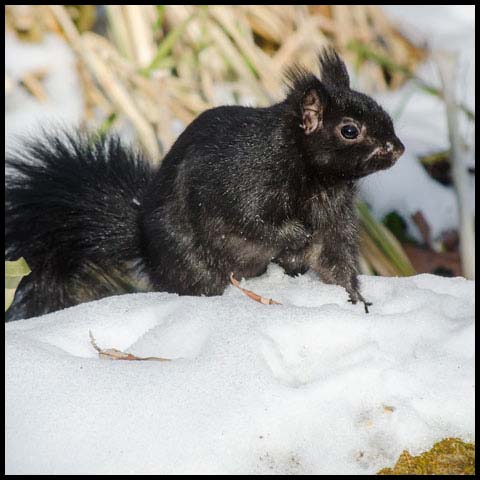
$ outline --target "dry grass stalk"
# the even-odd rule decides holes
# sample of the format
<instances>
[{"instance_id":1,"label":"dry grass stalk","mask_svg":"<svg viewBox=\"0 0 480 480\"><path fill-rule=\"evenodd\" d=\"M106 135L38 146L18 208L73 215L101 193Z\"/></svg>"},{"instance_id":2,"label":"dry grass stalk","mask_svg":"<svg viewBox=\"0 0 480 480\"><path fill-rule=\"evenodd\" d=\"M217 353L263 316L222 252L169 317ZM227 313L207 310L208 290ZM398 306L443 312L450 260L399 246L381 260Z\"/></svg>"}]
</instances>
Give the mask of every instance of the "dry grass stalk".
<instances>
[{"instance_id":1,"label":"dry grass stalk","mask_svg":"<svg viewBox=\"0 0 480 480\"><path fill-rule=\"evenodd\" d=\"M280 305L280 303L276 301L271 299L267 299L251 291L240 286L240 284L234 277L233 273L232 272L230 275L230 280L233 285L237 288L241 290L245 295L254 300L258 302L266 305L270 305L275 304Z\"/></svg>"},{"instance_id":2,"label":"dry grass stalk","mask_svg":"<svg viewBox=\"0 0 480 480\"><path fill-rule=\"evenodd\" d=\"M373 268L379 275L386 276L397 276L398 272L376 244L363 228L361 230L360 235L362 256Z\"/></svg>"},{"instance_id":3,"label":"dry grass stalk","mask_svg":"<svg viewBox=\"0 0 480 480\"><path fill-rule=\"evenodd\" d=\"M271 67L271 62L269 56L262 51L254 42L250 27L246 21L244 27L245 32L242 33L238 27L243 24L235 17L236 12L225 6L212 6L209 10L210 14L216 21L231 37L239 49L248 59L254 67L259 76L267 92L278 90L279 84L278 71Z\"/></svg>"},{"instance_id":4,"label":"dry grass stalk","mask_svg":"<svg viewBox=\"0 0 480 480\"><path fill-rule=\"evenodd\" d=\"M132 122L136 128L141 142L144 147L153 159L160 159L160 148L154 131L151 126L145 119L133 101L129 93L126 89L117 79L110 68L103 62L95 50L96 42L96 36L89 31L80 36L63 6L59 5L51 5L51 10L64 32L67 38L74 49L82 59L101 86L104 93L120 111L124 113Z\"/></svg>"},{"instance_id":5,"label":"dry grass stalk","mask_svg":"<svg viewBox=\"0 0 480 480\"><path fill-rule=\"evenodd\" d=\"M85 59L90 69L101 86L105 94L117 108L121 112L122 112L131 120L135 127L139 136L140 141L152 159L159 159L161 155L160 149L156 135L151 125L146 120L144 115L140 112L131 95L122 83L119 82L105 62L103 62L95 50L96 43L95 38L85 33L82 43L89 55L85 55Z\"/></svg>"},{"instance_id":6,"label":"dry grass stalk","mask_svg":"<svg viewBox=\"0 0 480 480\"><path fill-rule=\"evenodd\" d=\"M126 5L123 7L126 15L131 41L134 49L136 62L140 67L145 67L150 64L154 56L156 48L153 37L153 28L149 23L149 19L145 10L155 8L150 5Z\"/></svg>"},{"instance_id":7,"label":"dry grass stalk","mask_svg":"<svg viewBox=\"0 0 480 480\"><path fill-rule=\"evenodd\" d=\"M165 14L166 23L172 28L187 21L188 18L195 14L198 10L198 6L190 5L166 5ZM189 22L185 29L183 37L186 46L190 46L197 44L202 40L203 35L201 23L198 16L195 21Z\"/></svg>"},{"instance_id":8,"label":"dry grass stalk","mask_svg":"<svg viewBox=\"0 0 480 480\"><path fill-rule=\"evenodd\" d=\"M394 248L396 256L407 266L407 268L411 270L410 275L416 274L414 268L404 250L400 242L384 224L378 221L378 227L380 231L383 235ZM400 275L398 271L396 275Z\"/></svg>"},{"instance_id":9,"label":"dry grass stalk","mask_svg":"<svg viewBox=\"0 0 480 480\"><path fill-rule=\"evenodd\" d=\"M107 5L106 10L109 22L110 36L123 56L131 61L134 59L134 49L131 43L130 35L123 12L123 6L119 5Z\"/></svg>"},{"instance_id":10,"label":"dry grass stalk","mask_svg":"<svg viewBox=\"0 0 480 480\"><path fill-rule=\"evenodd\" d=\"M93 347L99 353L99 357L104 359L115 360L140 361L159 361L163 362L167 361L171 361L171 359L160 357L138 357L130 353L128 353L115 349L102 349L97 345L94 337L91 331L89 331L90 341Z\"/></svg>"},{"instance_id":11,"label":"dry grass stalk","mask_svg":"<svg viewBox=\"0 0 480 480\"><path fill-rule=\"evenodd\" d=\"M83 86L84 96L84 111L85 123L91 124L95 120L97 108L98 110L99 108L105 118L109 117L114 111L114 110L109 101L98 87L92 75L83 62L78 62L77 67L79 74L80 80Z\"/></svg>"},{"instance_id":12,"label":"dry grass stalk","mask_svg":"<svg viewBox=\"0 0 480 480\"><path fill-rule=\"evenodd\" d=\"M306 20L303 24L301 29L299 29L286 38L278 50L274 55L272 59L272 67L277 73L282 71L288 66L297 61L299 53L303 50L308 49L308 45L311 44L312 37L316 37L316 44L318 49L329 44L328 39L324 36L319 28L321 24L321 19L313 17ZM316 52L312 52L311 53L316 54ZM315 64L315 71L317 66Z\"/></svg>"},{"instance_id":13,"label":"dry grass stalk","mask_svg":"<svg viewBox=\"0 0 480 480\"><path fill-rule=\"evenodd\" d=\"M236 47L232 41L222 29L216 24L211 22L209 26L209 35L215 43L216 47L220 50L223 55L225 60L237 74L239 78L248 84L259 100L259 104L267 105L271 100L267 92L262 88L254 74L249 68Z\"/></svg>"},{"instance_id":14,"label":"dry grass stalk","mask_svg":"<svg viewBox=\"0 0 480 480\"><path fill-rule=\"evenodd\" d=\"M247 5L241 6L252 29L258 36L263 38L268 42L276 43L278 46L284 41L286 34L292 32L295 27L295 19L297 15L298 6L289 5L281 6L259 5Z\"/></svg>"},{"instance_id":15,"label":"dry grass stalk","mask_svg":"<svg viewBox=\"0 0 480 480\"><path fill-rule=\"evenodd\" d=\"M41 102L44 102L49 99L42 84L42 81L46 74L46 72L43 68L38 70L27 72L21 79L21 84L36 98Z\"/></svg>"}]
</instances>

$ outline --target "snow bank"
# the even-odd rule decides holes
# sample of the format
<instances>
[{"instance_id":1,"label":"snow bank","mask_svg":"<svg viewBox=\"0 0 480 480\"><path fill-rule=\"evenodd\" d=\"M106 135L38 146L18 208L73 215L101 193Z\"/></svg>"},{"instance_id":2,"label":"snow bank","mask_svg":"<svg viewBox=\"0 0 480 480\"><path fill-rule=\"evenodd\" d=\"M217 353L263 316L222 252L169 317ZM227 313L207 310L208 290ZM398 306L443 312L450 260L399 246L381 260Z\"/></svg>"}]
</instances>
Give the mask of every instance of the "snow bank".
<instances>
[{"instance_id":1,"label":"snow bank","mask_svg":"<svg viewBox=\"0 0 480 480\"><path fill-rule=\"evenodd\" d=\"M351 305L343 288L320 283L313 273L291 279L273 264L265 275L242 284L263 296L277 299L282 305L256 304L232 286L220 297L183 297L162 293L139 294L108 298L40 317L6 324L6 474L32 474L371 474L386 466L393 465L404 448L416 455L444 437L456 436L471 442L474 438L474 282L423 275L407 278L361 277L365 296L374 303L370 314L365 314L361 305ZM89 342L89 329L102 348L117 348L142 356L172 357L172 362L136 362L101 360Z\"/></svg>"}]
</instances>

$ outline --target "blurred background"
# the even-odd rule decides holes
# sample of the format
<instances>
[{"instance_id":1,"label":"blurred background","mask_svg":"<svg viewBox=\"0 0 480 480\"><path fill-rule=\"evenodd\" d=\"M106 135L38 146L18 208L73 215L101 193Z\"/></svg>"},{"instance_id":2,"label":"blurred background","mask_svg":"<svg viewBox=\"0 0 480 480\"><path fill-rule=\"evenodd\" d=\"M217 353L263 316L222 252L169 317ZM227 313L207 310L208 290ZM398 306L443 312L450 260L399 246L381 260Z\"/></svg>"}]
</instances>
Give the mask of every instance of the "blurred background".
<instances>
[{"instance_id":1,"label":"blurred background","mask_svg":"<svg viewBox=\"0 0 480 480\"><path fill-rule=\"evenodd\" d=\"M21 136L61 124L105 133L117 130L125 141L137 144L158 163L186 125L205 109L224 104L266 106L283 99L283 70L296 61L317 72L316 55L321 46L334 45L348 66L353 88L370 94L390 113L406 152L392 169L365 178L361 183L358 207L361 220L361 267L363 273L396 276L427 273L474 278L475 98L474 6L418 6L290 5L276 6L88 5L24 6L5 6L5 91L6 149L21 145Z\"/></svg>"}]
</instances>

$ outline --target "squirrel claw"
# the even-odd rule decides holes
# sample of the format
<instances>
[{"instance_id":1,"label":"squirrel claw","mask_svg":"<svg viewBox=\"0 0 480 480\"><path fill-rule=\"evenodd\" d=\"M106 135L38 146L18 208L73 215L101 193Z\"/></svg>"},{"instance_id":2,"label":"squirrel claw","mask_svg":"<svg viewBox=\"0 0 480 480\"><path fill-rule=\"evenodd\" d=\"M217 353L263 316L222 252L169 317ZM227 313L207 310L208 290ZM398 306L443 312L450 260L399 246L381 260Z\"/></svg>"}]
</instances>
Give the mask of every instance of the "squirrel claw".
<instances>
[{"instance_id":1,"label":"squirrel claw","mask_svg":"<svg viewBox=\"0 0 480 480\"><path fill-rule=\"evenodd\" d=\"M369 313L368 307L373 305L372 302L368 302L362 298L359 300L364 304L365 312L365 313ZM358 300L353 298L349 298L348 301L353 304L356 304Z\"/></svg>"},{"instance_id":2,"label":"squirrel claw","mask_svg":"<svg viewBox=\"0 0 480 480\"><path fill-rule=\"evenodd\" d=\"M368 307L372 305L372 302L361 301L364 303L365 313L369 313Z\"/></svg>"}]
</instances>

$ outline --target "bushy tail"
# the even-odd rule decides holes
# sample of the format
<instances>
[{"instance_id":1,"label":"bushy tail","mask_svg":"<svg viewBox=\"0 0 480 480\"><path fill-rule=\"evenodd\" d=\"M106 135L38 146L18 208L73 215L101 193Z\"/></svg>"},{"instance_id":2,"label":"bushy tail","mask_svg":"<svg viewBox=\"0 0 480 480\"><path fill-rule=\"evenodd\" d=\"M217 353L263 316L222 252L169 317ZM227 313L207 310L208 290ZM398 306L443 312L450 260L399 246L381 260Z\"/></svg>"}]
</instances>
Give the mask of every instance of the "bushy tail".
<instances>
[{"instance_id":1,"label":"bushy tail","mask_svg":"<svg viewBox=\"0 0 480 480\"><path fill-rule=\"evenodd\" d=\"M24 256L32 272L20 284L13 304L7 313L7 320L31 317L86 301L132 289L127 272L134 262L142 256L141 247L140 212L143 192L152 175L152 168L146 158L122 145L117 137L62 134L47 135L41 140L28 141L20 150L6 156L5 221L6 258L11 261Z\"/></svg>"}]
</instances>

